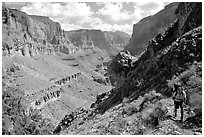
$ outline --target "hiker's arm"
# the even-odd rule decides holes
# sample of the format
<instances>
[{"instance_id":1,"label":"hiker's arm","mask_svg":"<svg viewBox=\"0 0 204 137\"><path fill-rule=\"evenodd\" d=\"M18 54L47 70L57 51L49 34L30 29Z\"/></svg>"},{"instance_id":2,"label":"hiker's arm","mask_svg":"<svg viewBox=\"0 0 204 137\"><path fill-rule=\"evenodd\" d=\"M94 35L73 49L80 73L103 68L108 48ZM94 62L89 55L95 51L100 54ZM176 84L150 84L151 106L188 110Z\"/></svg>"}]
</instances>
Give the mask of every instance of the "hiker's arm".
<instances>
[{"instance_id":1,"label":"hiker's arm","mask_svg":"<svg viewBox=\"0 0 204 137\"><path fill-rule=\"evenodd\" d=\"M173 92L172 99L175 99L175 93L177 92Z\"/></svg>"},{"instance_id":2,"label":"hiker's arm","mask_svg":"<svg viewBox=\"0 0 204 137\"><path fill-rule=\"evenodd\" d=\"M183 91L184 97L184 102L186 105L187 97L186 92Z\"/></svg>"}]
</instances>

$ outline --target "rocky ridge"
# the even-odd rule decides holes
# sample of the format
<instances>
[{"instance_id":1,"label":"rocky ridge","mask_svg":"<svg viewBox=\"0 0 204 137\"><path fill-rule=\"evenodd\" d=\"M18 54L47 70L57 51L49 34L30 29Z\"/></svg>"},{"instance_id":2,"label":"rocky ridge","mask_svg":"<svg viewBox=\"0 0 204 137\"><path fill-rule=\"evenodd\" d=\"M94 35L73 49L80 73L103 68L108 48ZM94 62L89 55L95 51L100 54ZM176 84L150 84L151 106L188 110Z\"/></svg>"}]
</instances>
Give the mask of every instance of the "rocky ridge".
<instances>
[{"instance_id":1,"label":"rocky ridge","mask_svg":"<svg viewBox=\"0 0 204 137\"><path fill-rule=\"evenodd\" d=\"M201 15L202 8L201 3L181 3L182 6L179 6L177 10L177 19L173 22L171 26L166 29L165 33L159 34L152 39L149 43L147 49L136 62L134 62L131 68L124 84L120 86L113 90L107 99L102 103L97 108L103 112L114 104L120 101L125 97L135 98L153 88L167 96L171 96L170 95L167 84L166 86L166 80L171 79L173 75L176 75L182 72L187 68L187 64L195 61L200 62L202 59L202 38ZM192 25L180 34L178 33L181 28L185 28L190 25ZM180 16L181 14L188 15L190 16L186 16L184 26L182 20L184 16ZM187 12L182 9L188 9ZM191 18L188 17L191 16Z\"/></svg>"}]
</instances>

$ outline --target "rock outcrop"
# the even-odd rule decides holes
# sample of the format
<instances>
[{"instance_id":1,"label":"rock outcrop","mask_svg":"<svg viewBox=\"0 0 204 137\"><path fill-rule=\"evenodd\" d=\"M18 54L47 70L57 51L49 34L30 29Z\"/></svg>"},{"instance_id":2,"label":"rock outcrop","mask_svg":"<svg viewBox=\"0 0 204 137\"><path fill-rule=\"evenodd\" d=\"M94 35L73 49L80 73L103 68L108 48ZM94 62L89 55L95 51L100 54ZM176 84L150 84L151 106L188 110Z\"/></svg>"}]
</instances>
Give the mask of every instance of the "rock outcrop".
<instances>
[{"instance_id":1,"label":"rock outcrop","mask_svg":"<svg viewBox=\"0 0 204 137\"><path fill-rule=\"evenodd\" d=\"M146 48L148 44L148 40L153 38L153 37L159 33L163 33L168 26L176 19L175 11L178 5L178 3L172 3L168 5L164 7L164 9L152 16L147 16L149 17L144 18L137 23L133 25L133 31L132 36L129 42L125 48L125 50L129 50L130 51L132 55L138 55L142 53Z\"/></svg>"},{"instance_id":2,"label":"rock outcrop","mask_svg":"<svg viewBox=\"0 0 204 137\"><path fill-rule=\"evenodd\" d=\"M122 73L123 70L125 72L130 70L127 68L131 68L132 64L132 60L133 56L131 56L130 52L126 51L127 52L121 52L116 56L115 57L109 64L108 67L108 71L110 71L109 73L113 72L114 73L119 74L117 73Z\"/></svg>"},{"instance_id":3,"label":"rock outcrop","mask_svg":"<svg viewBox=\"0 0 204 137\"><path fill-rule=\"evenodd\" d=\"M96 108L99 112L104 112L108 109L115 104L120 102L125 96L133 100L144 94L150 90L154 89L159 92L166 96L170 96L171 94L166 81L170 79L174 76L180 74L188 68L189 64L193 64L193 62L202 62L202 26L201 28L202 20L202 3L180 3L176 11L176 20L166 30L163 34L159 34L154 37L149 43L147 49L137 61L133 63L133 66L130 70L128 76L123 84L118 86L114 89L104 95L102 102L95 104ZM182 21L185 20L185 22Z\"/></svg>"}]
</instances>

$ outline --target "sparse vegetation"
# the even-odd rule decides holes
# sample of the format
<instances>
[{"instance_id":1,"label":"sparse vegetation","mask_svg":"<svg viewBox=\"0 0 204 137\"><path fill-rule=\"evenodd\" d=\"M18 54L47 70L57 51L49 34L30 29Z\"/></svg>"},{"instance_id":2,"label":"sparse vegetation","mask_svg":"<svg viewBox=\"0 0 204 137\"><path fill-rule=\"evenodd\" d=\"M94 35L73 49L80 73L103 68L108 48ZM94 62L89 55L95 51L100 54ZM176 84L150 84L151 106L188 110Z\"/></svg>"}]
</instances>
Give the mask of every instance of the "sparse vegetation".
<instances>
[{"instance_id":1,"label":"sparse vegetation","mask_svg":"<svg viewBox=\"0 0 204 137\"><path fill-rule=\"evenodd\" d=\"M51 134L51 132L53 128L53 126L50 120L46 118L43 118L37 110L33 111L29 116L25 114L26 108L25 104L22 102L24 101L23 96L23 92L18 89L19 88L11 87L3 87L2 100L2 134L5 135L13 135L11 134L18 135L46 135Z\"/></svg>"},{"instance_id":2,"label":"sparse vegetation","mask_svg":"<svg viewBox=\"0 0 204 137\"><path fill-rule=\"evenodd\" d=\"M3 2L2 13L3 22L2 27L3 35L2 40L3 46L2 73L2 135L25 135L76 134L125 135L164 134L162 135L197 134L202 134L202 20L202 3L193 3L174 3L166 5L164 9L156 14L141 20L138 24L134 24L132 36L128 43L129 35L113 32L104 32L101 30L91 30L83 29L66 32L62 30L60 24L51 20L47 17L41 16L29 15L16 9L9 9ZM180 83L183 90L187 93L187 103L177 111L183 116L178 115L173 117L175 107L174 101L171 97L172 93L172 89L175 83ZM141 40L148 37L149 42ZM135 57L129 53L137 54ZM183 119L182 123L179 118ZM122 52L118 52L124 48Z\"/></svg>"},{"instance_id":3,"label":"sparse vegetation","mask_svg":"<svg viewBox=\"0 0 204 137\"><path fill-rule=\"evenodd\" d=\"M202 76L200 74L202 70L201 69L201 63L196 63L198 64L194 64L190 66L189 67L189 68L178 76L173 77L173 79L169 81L168 80L168 84L171 88L174 83L182 83L182 86L185 91L186 91L188 100L187 101L192 108L196 108L197 111L197 108L202 108Z\"/></svg>"},{"instance_id":4,"label":"sparse vegetation","mask_svg":"<svg viewBox=\"0 0 204 137\"><path fill-rule=\"evenodd\" d=\"M187 104L190 108L189 112L190 111L192 111L194 112L194 116L190 118L192 119L196 118L198 123L201 123L202 119L202 77L201 73L202 71L201 67L203 65L200 63L195 63L191 65L190 65L188 69L179 75L172 78L172 80L168 81L168 84L171 88L174 83L182 83L182 87L185 91L187 94ZM198 124L196 124L196 126L201 126ZM189 119L185 120L188 121L189 121ZM192 121L191 119L190 121Z\"/></svg>"},{"instance_id":5,"label":"sparse vegetation","mask_svg":"<svg viewBox=\"0 0 204 137\"><path fill-rule=\"evenodd\" d=\"M144 109L141 114L142 116L143 121L144 119L144 123L147 127L154 128L159 125L159 122L163 120L164 120L165 117L167 113L167 108L162 106L162 103L161 102L157 102L156 104L149 105L149 107Z\"/></svg>"}]
</instances>

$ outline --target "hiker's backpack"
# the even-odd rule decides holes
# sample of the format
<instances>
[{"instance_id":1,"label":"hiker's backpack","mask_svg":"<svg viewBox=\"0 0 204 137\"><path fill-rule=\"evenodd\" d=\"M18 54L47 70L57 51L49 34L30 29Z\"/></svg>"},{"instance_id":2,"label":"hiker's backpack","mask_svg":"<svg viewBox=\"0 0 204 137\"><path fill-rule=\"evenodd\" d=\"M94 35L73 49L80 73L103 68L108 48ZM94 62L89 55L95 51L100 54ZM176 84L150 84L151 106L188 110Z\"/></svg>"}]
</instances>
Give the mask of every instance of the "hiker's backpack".
<instances>
[{"instance_id":1,"label":"hiker's backpack","mask_svg":"<svg viewBox=\"0 0 204 137\"><path fill-rule=\"evenodd\" d=\"M186 95L185 91L182 90L180 86L176 91L174 97L174 99L180 101L178 100L182 101L185 101L186 97Z\"/></svg>"}]
</instances>

